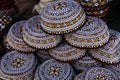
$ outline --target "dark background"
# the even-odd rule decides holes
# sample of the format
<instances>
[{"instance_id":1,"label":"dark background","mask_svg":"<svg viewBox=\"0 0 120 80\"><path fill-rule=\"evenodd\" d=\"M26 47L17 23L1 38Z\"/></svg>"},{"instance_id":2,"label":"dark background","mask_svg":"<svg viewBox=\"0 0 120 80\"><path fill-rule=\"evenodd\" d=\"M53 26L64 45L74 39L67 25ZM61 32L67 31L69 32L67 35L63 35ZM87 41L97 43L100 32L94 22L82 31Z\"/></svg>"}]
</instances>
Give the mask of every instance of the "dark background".
<instances>
[{"instance_id":1,"label":"dark background","mask_svg":"<svg viewBox=\"0 0 120 80\"><path fill-rule=\"evenodd\" d=\"M116 30L120 32L120 0L113 0L110 5L110 10L109 11L108 18L107 21L108 19L107 23L109 27L110 28Z\"/></svg>"}]
</instances>

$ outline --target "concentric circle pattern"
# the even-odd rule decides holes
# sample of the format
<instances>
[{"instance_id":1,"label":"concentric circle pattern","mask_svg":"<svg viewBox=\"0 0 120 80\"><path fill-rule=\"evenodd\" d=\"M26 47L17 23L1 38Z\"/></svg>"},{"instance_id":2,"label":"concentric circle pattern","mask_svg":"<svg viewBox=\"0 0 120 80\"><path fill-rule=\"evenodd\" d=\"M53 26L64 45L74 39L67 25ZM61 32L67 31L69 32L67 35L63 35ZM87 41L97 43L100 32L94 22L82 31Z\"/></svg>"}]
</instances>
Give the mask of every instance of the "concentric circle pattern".
<instances>
[{"instance_id":1,"label":"concentric circle pattern","mask_svg":"<svg viewBox=\"0 0 120 80\"><path fill-rule=\"evenodd\" d=\"M103 62L105 62L109 64L116 63L118 63L120 60L120 33L116 31L112 30L110 30L110 39L108 43L102 47L97 49L93 49L89 50L90 54L95 58Z\"/></svg>"},{"instance_id":2,"label":"concentric circle pattern","mask_svg":"<svg viewBox=\"0 0 120 80\"><path fill-rule=\"evenodd\" d=\"M26 54L20 53L16 51L13 51L9 52L3 56L2 60L1 58L0 69L0 78L2 78L6 80L7 79L22 80L24 79L27 80L27 79L32 80L34 72L33 74L34 69L35 71L36 64L36 60L34 55L32 54Z\"/></svg>"},{"instance_id":3,"label":"concentric circle pattern","mask_svg":"<svg viewBox=\"0 0 120 80\"><path fill-rule=\"evenodd\" d=\"M85 49L76 48L69 45L65 43L62 43L62 44L55 48L49 50L49 54L54 58L58 60L68 62L77 60L81 58L85 55L86 51Z\"/></svg>"},{"instance_id":4,"label":"concentric circle pattern","mask_svg":"<svg viewBox=\"0 0 120 80\"><path fill-rule=\"evenodd\" d=\"M40 23L40 16L38 15L39 16L35 16L31 18L27 21L25 26L23 28L23 38L26 43L32 47L40 49L45 49L52 48L58 45L61 41L61 36L59 35L51 35L46 33L42 31Z\"/></svg>"},{"instance_id":5,"label":"concentric circle pattern","mask_svg":"<svg viewBox=\"0 0 120 80\"><path fill-rule=\"evenodd\" d=\"M41 16L41 25L43 30L48 33L53 34L63 34L67 33L72 32L75 30L77 30L77 29L82 27L86 19L86 16L84 11L80 5L76 2L72 0L59 0L57 1L47 5L45 8L43 8Z\"/></svg>"},{"instance_id":6,"label":"concentric circle pattern","mask_svg":"<svg viewBox=\"0 0 120 80\"><path fill-rule=\"evenodd\" d=\"M71 45L76 46L74 47L87 48L96 48L103 45L108 42L109 38L109 31L108 27L105 22L104 22L100 19L92 17L88 17L86 24L80 29L74 32L69 34L65 34L65 36L64 36L66 41Z\"/></svg>"},{"instance_id":7,"label":"concentric circle pattern","mask_svg":"<svg viewBox=\"0 0 120 80\"><path fill-rule=\"evenodd\" d=\"M26 22L27 21L20 21L12 25L8 33L6 40L9 45L14 49L22 52L34 52L35 50L36 49L32 48L25 43L22 36L22 29L24 26Z\"/></svg>"},{"instance_id":8,"label":"concentric circle pattern","mask_svg":"<svg viewBox=\"0 0 120 80\"><path fill-rule=\"evenodd\" d=\"M92 68L86 72L85 79L83 80L118 80L118 77L115 75L116 74L111 71L107 69L103 68Z\"/></svg>"},{"instance_id":9,"label":"concentric circle pattern","mask_svg":"<svg viewBox=\"0 0 120 80\"><path fill-rule=\"evenodd\" d=\"M65 63L61 63L56 61L52 59L49 60L45 62L41 65L39 66L36 72L36 74L34 80L61 80L59 79L64 80L72 80L73 75L73 71L70 65L66 63L65 65Z\"/></svg>"},{"instance_id":10,"label":"concentric circle pattern","mask_svg":"<svg viewBox=\"0 0 120 80\"><path fill-rule=\"evenodd\" d=\"M73 66L74 66L76 70L80 71L84 71L90 68L95 67L99 67L103 65L98 61L92 58L91 56L87 55L85 56L81 59L80 59L74 63L73 62Z\"/></svg>"}]
</instances>

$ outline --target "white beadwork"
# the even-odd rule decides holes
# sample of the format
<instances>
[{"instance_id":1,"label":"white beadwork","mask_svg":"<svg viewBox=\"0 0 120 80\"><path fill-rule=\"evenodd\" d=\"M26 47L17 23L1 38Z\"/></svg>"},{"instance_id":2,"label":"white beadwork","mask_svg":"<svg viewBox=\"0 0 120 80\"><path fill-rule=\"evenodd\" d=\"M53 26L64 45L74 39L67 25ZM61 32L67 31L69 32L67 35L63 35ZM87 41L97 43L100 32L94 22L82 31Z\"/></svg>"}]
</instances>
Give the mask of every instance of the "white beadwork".
<instances>
[{"instance_id":1,"label":"white beadwork","mask_svg":"<svg viewBox=\"0 0 120 80\"><path fill-rule=\"evenodd\" d=\"M42 31L40 23L40 16L38 15L39 16L35 16L29 19L26 24L23 28L23 38L26 43L31 46L35 48L41 49L45 49L52 48L59 44L61 40L61 36L59 35L51 35L46 33Z\"/></svg>"},{"instance_id":2,"label":"white beadwork","mask_svg":"<svg viewBox=\"0 0 120 80\"><path fill-rule=\"evenodd\" d=\"M102 47L101 48L89 50L90 54L95 58L103 62L110 63L108 64L117 63L120 61L120 33L116 31L112 30L110 30L110 39L108 43Z\"/></svg>"},{"instance_id":3,"label":"white beadwork","mask_svg":"<svg viewBox=\"0 0 120 80\"><path fill-rule=\"evenodd\" d=\"M59 79L64 80L72 80L73 75L73 71L70 65L66 63L61 63L56 61L52 59L49 60L45 62L41 65L39 66L37 70L35 75L34 80L61 80Z\"/></svg>"},{"instance_id":4,"label":"white beadwork","mask_svg":"<svg viewBox=\"0 0 120 80\"><path fill-rule=\"evenodd\" d=\"M84 71L92 67L100 67L102 64L88 55L85 56L81 59L77 61L74 63L73 62L73 66L74 66L76 70L83 71Z\"/></svg>"},{"instance_id":5,"label":"white beadwork","mask_svg":"<svg viewBox=\"0 0 120 80\"><path fill-rule=\"evenodd\" d=\"M84 26L80 29L74 32L69 34L65 34L64 36L66 41L70 44L77 47L84 48L95 48L101 46L106 43L108 42L109 38L109 33L108 26L104 23L106 22L104 22L100 19L92 17L88 17L88 20Z\"/></svg>"},{"instance_id":6,"label":"white beadwork","mask_svg":"<svg viewBox=\"0 0 120 80\"><path fill-rule=\"evenodd\" d=\"M22 27L24 27L24 26L26 22L27 21L20 21L12 25L8 33L6 40L11 47L16 50L23 52L31 52L35 51L35 49L30 47L31 46L29 46L23 41L22 34Z\"/></svg>"},{"instance_id":7,"label":"white beadwork","mask_svg":"<svg viewBox=\"0 0 120 80\"><path fill-rule=\"evenodd\" d=\"M75 30L76 30L82 26L85 21L86 16L85 13L82 8L77 2L68 0L64 1L66 0L59 0L61 1L57 1L52 3L48 5L44 8L43 7L41 18L41 26L45 32L52 34L63 34L71 32Z\"/></svg>"},{"instance_id":8,"label":"white beadwork","mask_svg":"<svg viewBox=\"0 0 120 80\"><path fill-rule=\"evenodd\" d=\"M35 69L37 62L34 55L32 54L26 54L20 53L16 51L12 51L4 55L2 59L1 58L0 69L0 78L8 80L8 79L21 80L25 79L26 80L33 80L33 74L35 73L33 73Z\"/></svg>"},{"instance_id":9,"label":"white beadwork","mask_svg":"<svg viewBox=\"0 0 120 80\"><path fill-rule=\"evenodd\" d=\"M99 68L95 67L97 68L92 68L87 71L85 75L85 79L83 80L118 80L118 78L115 74L115 73L107 69L103 68Z\"/></svg>"},{"instance_id":10,"label":"white beadwork","mask_svg":"<svg viewBox=\"0 0 120 80\"><path fill-rule=\"evenodd\" d=\"M62 61L69 61L67 62L72 61L82 58L85 54L86 50L84 49L76 48L69 45L65 43L62 43L62 44L55 48L49 50L49 54L55 58L56 59Z\"/></svg>"}]
</instances>

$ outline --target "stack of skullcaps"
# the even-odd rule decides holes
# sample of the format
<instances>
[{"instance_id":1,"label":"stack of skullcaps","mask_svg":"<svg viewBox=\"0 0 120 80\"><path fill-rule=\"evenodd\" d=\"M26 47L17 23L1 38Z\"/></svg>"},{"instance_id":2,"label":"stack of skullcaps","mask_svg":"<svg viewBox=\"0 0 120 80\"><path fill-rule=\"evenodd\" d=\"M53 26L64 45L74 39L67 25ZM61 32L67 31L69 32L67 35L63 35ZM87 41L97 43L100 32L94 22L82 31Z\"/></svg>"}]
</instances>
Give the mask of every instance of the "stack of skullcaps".
<instances>
[{"instance_id":1,"label":"stack of skullcaps","mask_svg":"<svg viewBox=\"0 0 120 80\"><path fill-rule=\"evenodd\" d=\"M6 42L8 42L8 43L12 49L14 49L21 52L32 52L36 50L34 49L29 46L23 41L22 34L22 27L24 27L24 26L26 22L27 21L20 21L16 23L11 26L10 30L9 30L6 38Z\"/></svg>"},{"instance_id":2,"label":"stack of skullcaps","mask_svg":"<svg viewBox=\"0 0 120 80\"><path fill-rule=\"evenodd\" d=\"M81 59L80 59L74 63L73 62L73 66L74 66L76 70L80 71L84 71L90 68L94 67L98 67L102 66L102 63L101 63L93 58L87 54Z\"/></svg>"},{"instance_id":3,"label":"stack of skullcaps","mask_svg":"<svg viewBox=\"0 0 120 80\"><path fill-rule=\"evenodd\" d=\"M10 51L12 52L9 52L2 57L0 64L0 78L4 80L33 80L33 77L37 62L37 60L36 60L34 55L32 54L22 54L24 53L20 54L19 52L15 51Z\"/></svg>"},{"instance_id":4,"label":"stack of skullcaps","mask_svg":"<svg viewBox=\"0 0 120 80\"><path fill-rule=\"evenodd\" d=\"M41 26L39 20L40 22L40 16L38 15L39 16L35 16L31 18L27 21L20 21L12 25L8 33L6 38L6 42L10 45L11 48L21 52L25 52L30 53L28 52L33 52L37 49L34 48L41 49L45 49L52 48L58 45L61 41L61 36L59 35L51 35L46 33L42 31Z\"/></svg>"},{"instance_id":5,"label":"stack of skullcaps","mask_svg":"<svg viewBox=\"0 0 120 80\"><path fill-rule=\"evenodd\" d=\"M110 39L108 43L102 47L95 49L93 49L89 50L89 53L95 58L103 62L105 62L109 64L117 63L120 62L120 33L116 31L112 30L110 30Z\"/></svg>"},{"instance_id":6,"label":"stack of skullcaps","mask_svg":"<svg viewBox=\"0 0 120 80\"><path fill-rule=\"evenodd\" d=\"M26 43L30 46L34 48L41 49L47 49L52 48L58 45L61 41L61 36L59 35L51 35L44 32L42 30L40 23L40 16L38 15L39 16L35 16L31 18L27 21L25 26L23 28L23 38Z\"/></svg>"},{"instance_id":7,"label":"stack of skullcaps","mask_svg":"<svg viewBox=\"0 0 120 80\"><path fill-rule=\"evenodd\" d=\"M101 46L108 42L109 38L109 31L108 27L105 22L100 19L93 17L87 17L87 21L85 25L80 29L72 33L66 34L64 36L66 41L71 45L76 47L85 48L96 48Z\"/></svg>"},{"instance_id":8,"label":"stack of skullcaps","mask_svg":"<svg viewBox=\"0 0 120 80\"><path fill-rule=\"evenodd\" d=\"M48 6L44 7L41 13L41 26L44 31L51 34L63 34L75 31L76 29L77 31L77 29L82 27L86 19L86 16L84 11L80 5L76 2L72 0L61 0L59 1L59 0L57 1L47 5Z\"/></svg>"},{"instance_id":9,"label":"stack of skullcaps","mask_svg":"<svg viewBox=\"0 0 120 80\"><path fill-rule=\"evenodd\" d=\"M94 67L95 68L91 68L86 71L83 72L77 75L74 79L75 80L119 80L116 74L110 70L104 68Z\"/></svg>"},{"instance_id":10,"label":"stack of skullcaps","mask_svg":"<svg viewBox=\"0 0 120 80\"><path fill-rule=\"evenodd\" d=\"M87 15L97 17L103 18L107 15L109 8L109 3L113 0L80 0L80 2L86 12Z\"/></svg>"},{"instance_id":11,"label":"stack of skullcaps","mask_svg":"<svg viewBox=\"0 0 120 80\"><path fill-rule=\"evenodd\" d=\"M55 0L40 0L39 4L35 5L34 8L37 12L37 13L41 14L42 9L49 4Z\"/></svg>"},{"instance_id":12,"label":"stack of skullcaps","mask_svg":"<svg viewBox=\"0 0 120 80\"><path fill-rule=\"evenodd\" d=\"M58 47L48 50L50 55L54 58L60 61L68 62L77 60L81 58L85 55L86 51L85 49L76 48L69 45L65 43L61 43Z\"/></svg>"},{"instance_id":13,"label":"stack of skullcaps","mask_svg":"<svg viewBox=\"0 0 120 80\"><path fill-rule=\"evenodd\" d=\"M62 63L57 61L53 59L51 59L46 61L41 65L40 65L36 71L36 73L34 79L35 80L72 80L73 76L74 73L72 68L69 64L65 63Z\"/></svg>"}]
</instances>

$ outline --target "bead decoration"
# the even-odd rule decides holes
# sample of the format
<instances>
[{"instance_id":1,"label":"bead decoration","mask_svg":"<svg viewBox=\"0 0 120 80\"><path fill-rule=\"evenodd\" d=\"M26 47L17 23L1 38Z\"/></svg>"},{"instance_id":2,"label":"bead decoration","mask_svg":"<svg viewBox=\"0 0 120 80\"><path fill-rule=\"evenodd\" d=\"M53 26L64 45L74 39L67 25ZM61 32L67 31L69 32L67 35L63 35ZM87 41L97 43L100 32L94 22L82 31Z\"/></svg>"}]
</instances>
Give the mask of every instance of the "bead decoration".
<instances>
[{"instance_id":1,"label":"bead decoration","mask_svg":"<svg viewBox=\"0 0 120 80\"><path fill-rule=\"evenodd\" d=\"M115 73L109 70L104 68L100 68L96 67L97 68L92 68L87 71L85 77L85 79L83 80L118 80L118 78L115 74Z\"/></svg>"},{"instance_id":2,"label":"bead decoration","mask_svg":"<svg viewBox=\"0 0 120 80\"><path fill-rule=\"evenodd\" d=\"M77 60L81 58L85 55L86 50L84 49L76 48L69 45L65 43L62 43L62 44L55 48L49 50L49 54L54 58L60 61L66 62L73 61Z\"/></svg>"},{"instance_id":3,"label":"bead decoration","mask_svg":"<svg viewBox=\"0 0 120 80\"><path fill-rule=\"evenodd\" d=\"M109 30L107 25L100 19L92 17L88 17L86 24L80 29L74 32L69 34L65 34L64 36L66 41L71 45L76 47L85 48L96 48L103 45L108 42L109 38Z\"/></svg>"},{"instance_id":4,"label":"bead decoration","mask_svg":"<svg viewBox=\"0 0 120 80\"><path fill-rule=\"evenodd\" d=\"M44 31L51 34L63 34L67 33L72 32L75 30L77 30L77 29L82 27L82 26L86 20L86 16L84 10L82 8L77 2L69 0L63 1L65 0L60 0L62 1L57 1L47 5L45 8L43 8L41 16L41 26Z\"/></svg>"},{"instance_id":5,"label":"bead decoration","mask_svg":"<svg viewBox=\"0 0 120 80\"><path fill-rule=\"evenodd\" d=\"M27 21L25 26L23 28L23 38L25 42L29 45L34 48L43 49L47 49L52 48L56 46L61 42L61 37L63 36L57 35L51 35L46 33L42 31L40 23L40 16L38 15L39 16L35 16L31 18Z\"/></svg>"},{"instance_id":6,"label":"bead decoration","mask_svg":"<svg viewBox=\"0 0 120 80\"><path fill-rule=\"evenodd\" d=\"M8 33L6 40L8 43L12 48L21 52L34 52L35 50L36 49L32 48L26 44L23 40L22 35L22 27L24 27L24 26L26 22L27 21L20 21L12 25Z\"/></svg>"},{"instance_id":7,"label":"bead decoration","mask_svg":"<svg viewBox=\"0 0 120 80\"><path fill-rule=\"evenodd\" d=\"M120 60L120 33L116 31L112 30L110 30L110 39L108 43L102 47L101 48L89 50L89 53L95 58L101 61L109 64L118 63Z\"/></svg>"},{"instance_id":8,"label":"bead decoration","mask_svg":"<svg viewBox=\"0 0 120 80\"><path fill-rule=\"evenodd\" d=\"M48 60L38 67L38 68L35 75L34 80L72 80L73 74L73 70L70 65L66 63L67 64L58 62L55 60L51 59L49 60Z\"/></svg>"},{"instance_id":9,"label":"bead decoration","mask_svg":"<svg viewBox=\"0 0 120 80\"><path fill-rule=\"evenodd\" d=\"M77 61L74 63L73 62L73 66L74 66L76 70L80 71L84 71L92 67L100 67L102 64L98 61L94 59L88 55L85 56L81 59Z\"/></svg>"},{"instance_id":10,"label":"bead decoration","mask_svg":"<svg viewBox=\"0 0 120 80\"><path fill-rule=\"evenodd\" d=\"M34 72L37 62L34 55L32 54L23 54L22 52L22 54L16 51L13 51L9 52L3 56L2 60L1 58L0 69L0 78L7 80L9 79L14 80L33 80L33 76Z\"/></svg>"},{"instance_id":11,"label":"bead decoration","mask_svg":"<svg viewBox=\"0 0 120 80\"><path fill-rule=\"evenodd\" d=\"M108 65L104 65L109 69L116 73L118 76L120 80L120 63L117 64Z\"/></svg>"},{"instance_id":12,"label":"bead decoration","mask_svg":"<svg viewBox=\"0 0 120 80\"><path fill-rule=\"evenodd\" d=\"M10 16L4 15L0 15L0 32L3 31L7 26L8 28L8 25L12 22L12 18Z\"/></svg>"},{"instance_id":13,"label":"bead decoration","mask_svg":"<svg viewBox=\"0 0 120 80\"><path fill-rule=\"evenodd\" d=\"M101 7L106 5L113 0L80 0L81 5L88 7L93 7L91 8L97 7Z\"/></svg>"}]
</instances>

